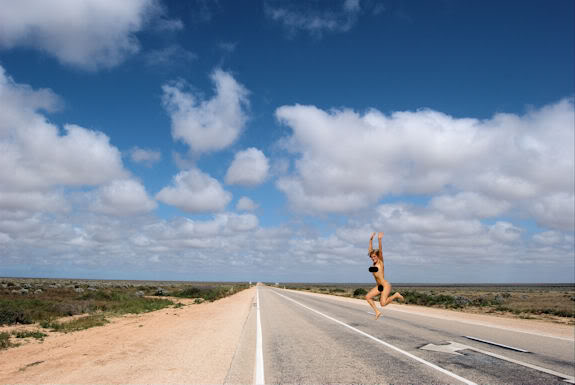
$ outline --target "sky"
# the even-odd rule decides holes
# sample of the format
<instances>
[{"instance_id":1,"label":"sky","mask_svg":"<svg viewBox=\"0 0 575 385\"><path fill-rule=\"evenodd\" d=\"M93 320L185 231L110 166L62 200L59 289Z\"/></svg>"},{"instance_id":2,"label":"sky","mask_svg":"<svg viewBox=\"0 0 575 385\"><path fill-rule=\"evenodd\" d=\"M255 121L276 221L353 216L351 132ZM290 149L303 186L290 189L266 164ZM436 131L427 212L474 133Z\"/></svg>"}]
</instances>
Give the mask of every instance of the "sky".
<instances>
[{"instance_id":1,"label":"sky","mask_svg":"<svg viewBox=\"0 0 575 385\"><path fill-rule=\"evenodd\" d=\"M370 282L368 244L371 232L382 232L386 279L393 283L488 283L575 282L575 220L574 3L570 0L539 1L263 0L244 1L204 0L0 0L0 276L164 280L300 282Z\"/></svg>"}]
</instances>

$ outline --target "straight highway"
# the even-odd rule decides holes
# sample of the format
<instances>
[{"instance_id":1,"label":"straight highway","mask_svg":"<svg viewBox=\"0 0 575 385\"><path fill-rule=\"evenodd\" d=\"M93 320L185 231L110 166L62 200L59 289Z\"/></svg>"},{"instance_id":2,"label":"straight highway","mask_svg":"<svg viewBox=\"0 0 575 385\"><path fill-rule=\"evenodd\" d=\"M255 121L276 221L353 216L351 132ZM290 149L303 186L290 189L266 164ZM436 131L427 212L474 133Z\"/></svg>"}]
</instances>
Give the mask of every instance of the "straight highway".
<instances>
[{"instance_id":1,"label":"straight highway","mask_svg":"<svg viewBox=\"0 0 575 385\"><path fill-rule=\"evenodd\" d=\"M574 383L575 348L573 340L486 326L398 311L385 308L381 319L374 321L369 307L361 301L347 302L325 296L318 296L258 285L251 312L246 321L239 344L225 383L260 383L279 384L308 383L459 384L561 384Z\"/></svg>"}]
</instances>

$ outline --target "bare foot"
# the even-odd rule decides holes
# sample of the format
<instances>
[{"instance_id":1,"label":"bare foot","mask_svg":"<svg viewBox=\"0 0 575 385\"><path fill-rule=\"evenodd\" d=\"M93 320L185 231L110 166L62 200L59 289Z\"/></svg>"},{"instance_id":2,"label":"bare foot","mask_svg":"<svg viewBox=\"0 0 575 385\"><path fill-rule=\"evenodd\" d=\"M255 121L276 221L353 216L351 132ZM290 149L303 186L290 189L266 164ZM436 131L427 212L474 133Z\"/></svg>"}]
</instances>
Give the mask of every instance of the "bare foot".
<instances>
[{"instance_id":1,"label":"bare foot","mask_svg":"<svg viewBox=\"0 0 575 385\"><path fill-rule=\"evenodd\" d=\"M376 320L381 316L381 312L377 311L375 315L375 320Z\"/></svg>"},{"instance_id":2,"label":"bare foot","mask_svg":"<svg viewBox=\"0 0 575 385\"><path fill-rule=\"evenodd\" d=\"M399 293L395 293L397 294L397 299L401 301L402 302L404 301L404 297Z\"/></svg>"}]
</instances>

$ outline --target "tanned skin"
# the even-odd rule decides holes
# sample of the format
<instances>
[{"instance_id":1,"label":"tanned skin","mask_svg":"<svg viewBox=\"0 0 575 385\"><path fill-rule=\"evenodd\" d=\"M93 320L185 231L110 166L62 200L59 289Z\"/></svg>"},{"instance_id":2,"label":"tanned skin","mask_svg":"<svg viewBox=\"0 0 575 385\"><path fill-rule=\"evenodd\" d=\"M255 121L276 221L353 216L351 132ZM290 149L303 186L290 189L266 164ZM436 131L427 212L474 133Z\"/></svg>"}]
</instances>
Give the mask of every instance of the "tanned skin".
<instances>
[{"instance_id":1,"label":"tanned skin","mask_svg":"<svg viewBox=\"0 0 575 385\"><path fill-rule=\"evenodd\" d=\"M390 283L384 279L384 268L382 252L382 242L383 232L379 232L378 235L379 250L374 250L372 246L373 240L376 233L375 232L371 234L369 245L369 255L373 263L372 266L377 267L377 271L372 273L378 286L371 289L366 296L366 300L373 309L375 313L375 317L376 321L381 315L381 313L377 308L373 298L380 294L380 298L379 301L382 308L394 300L398 299L403 301L405 299L397 291L393 296L389 297L392 287ZM379 285L383 286L383 290L381 293L378 288Z\"/></svg>"}]
</instances>

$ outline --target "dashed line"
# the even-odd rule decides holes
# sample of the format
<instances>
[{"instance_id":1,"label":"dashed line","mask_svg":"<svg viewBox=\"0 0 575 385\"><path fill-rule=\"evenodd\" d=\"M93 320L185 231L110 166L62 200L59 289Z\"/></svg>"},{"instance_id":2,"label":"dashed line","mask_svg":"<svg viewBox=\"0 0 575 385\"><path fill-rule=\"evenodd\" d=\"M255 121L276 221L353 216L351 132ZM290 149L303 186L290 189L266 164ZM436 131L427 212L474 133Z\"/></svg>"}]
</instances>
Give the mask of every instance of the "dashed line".
<instances>
[{"instance_id":1,"label":"dashed line","mask_svg":"<svg viewBox=\"0 0 575 385\"><path fill-rule=\"evenodd\" d=\"M516 351L524 353L528 353L528 351L523 349L517 348L510 346L490 341L477 338L477 337L468 336L464 336L465 338L484 343L495 346L501 347L507 349Z\"/></svg>"},{"instance_id":2,"label":"dashed line","mask_svg":"<svg viewBox=\"0 0 575 385\"><path fill-rule=\"evenodd\" d=\"M276 294L301 306L326 318L352 330L383 345L409 357L421 363L439 371L464 383L470 385L476 385L475 383L454 373L440 367L392 345L368 334L358 329L347 324L332 317L322 313L299 302L277 292L273 291Z\"/></svg>"}]
</instances>

